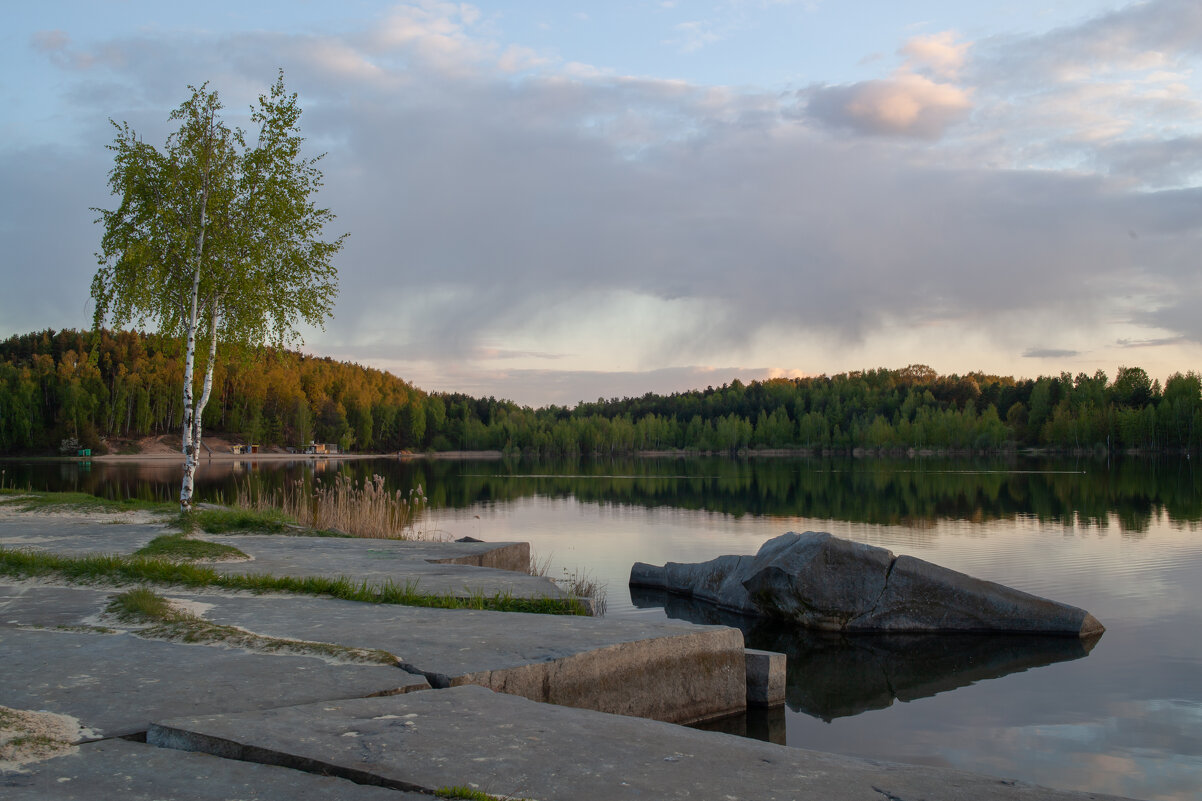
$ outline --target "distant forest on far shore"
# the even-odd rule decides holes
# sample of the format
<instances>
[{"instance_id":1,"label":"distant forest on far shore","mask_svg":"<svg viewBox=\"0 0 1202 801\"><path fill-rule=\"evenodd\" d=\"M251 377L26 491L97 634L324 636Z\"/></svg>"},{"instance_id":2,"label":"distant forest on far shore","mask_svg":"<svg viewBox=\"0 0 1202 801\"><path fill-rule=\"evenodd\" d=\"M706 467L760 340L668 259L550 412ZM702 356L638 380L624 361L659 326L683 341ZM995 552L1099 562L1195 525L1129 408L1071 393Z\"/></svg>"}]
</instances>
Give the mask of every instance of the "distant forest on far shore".
<instances>
[{"instance_id":1,"label":"distant forest on far shore","mask_svg":"<svg viewBox=\"0 0 1202 801\"><path fill-rule=\"evenodd\" d=\"M355 364L268 348L252 350L226 346L215 368L213 396L204 413L204 430L258 444L302 448L313 441L338 444L343 450L367 452L485 450L553 456L599 455L653 451L739 452L747 449L836 452L868 450L1000 451L1017 449L1195 451L1202 445L1202 378L1194 371L1169 377L1163 387L1141 368L1120 366L1112 379L1102 371L1025 379L984 374L940 375L923 365L849 372L838 375L742 382L667 395L653 394L534 409L503 400L423 391L389 373ZM14 336L0 343L0 454L58 453L64 440L104 453L113 443L180 431L183 355L178 341L133 331L46 331Z\"/></svg>"}]
</instances>

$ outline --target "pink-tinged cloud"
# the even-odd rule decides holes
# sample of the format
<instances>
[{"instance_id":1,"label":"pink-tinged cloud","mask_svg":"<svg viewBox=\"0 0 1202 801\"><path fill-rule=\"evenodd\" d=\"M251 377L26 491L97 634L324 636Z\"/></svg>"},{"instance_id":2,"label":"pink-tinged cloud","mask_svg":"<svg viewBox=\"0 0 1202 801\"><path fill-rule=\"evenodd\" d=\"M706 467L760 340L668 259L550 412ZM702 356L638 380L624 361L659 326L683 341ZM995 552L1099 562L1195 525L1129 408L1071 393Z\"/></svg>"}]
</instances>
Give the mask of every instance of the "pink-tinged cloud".
<instances>
[{"instance_id":1,"label":"pink-tinged cloud","mask_svg":"<svg viewBox=\"0 0 1202 801\"><path fill-rule=\"evenodd\" d=\"M965 42L957 42L953 31L946 31L930 35L911 38L899 51L915 71L928 72L943 78L955 78L965 65L968 50L972 44Z\"/></svg>"},{"instance_id":2,"label":"pink-tinged cloud","mask_svg":"<svg viewBox=\"0 0 1202 801\"><path fill-rule=\"evenodd\" d=\"M863 134L934 139L941 137L947 128L966 117L972 106L968 91L949 83L941 83L915 73L901 73L887 79L870 80L845 86L822 87L810 90L806 112L809 117L829 127L849 129Z\"/></svg>"}]
</instances>

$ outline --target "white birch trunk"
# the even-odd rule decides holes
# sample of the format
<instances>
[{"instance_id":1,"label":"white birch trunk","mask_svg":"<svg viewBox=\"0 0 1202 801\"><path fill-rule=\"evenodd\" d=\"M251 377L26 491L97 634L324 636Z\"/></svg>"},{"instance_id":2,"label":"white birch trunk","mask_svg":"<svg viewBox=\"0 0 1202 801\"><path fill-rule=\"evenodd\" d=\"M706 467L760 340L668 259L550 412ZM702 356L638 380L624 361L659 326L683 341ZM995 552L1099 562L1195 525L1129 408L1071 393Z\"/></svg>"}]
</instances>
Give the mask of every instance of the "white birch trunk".
<instances>
[{"instance_id":1,"label":"white birch trunk","mask_svg":"<svg viewBox=\"0 0 1202 801\"><path fill-rule=\"evenodd\" d=\"M196 451L199 443L194 441L193 431L195 418L193 376L195 357L196 333L198 321L198 298L200 278L199 258L194 276L190 315L187 327L186 354L185 358L183 388L183 403L182 450L185 458L180 496L181 511L187 512L191 511L198 455Z\"/></svg>"},{"instance_id":2,"label":"white birch trunk","mask_svg":"<svg viewBox=\"0 0 1202 801\"><path fill-rule=\"evenodd\" d=\"M199 296L206 223L208 184L206 179L203 187L200 208L199 233L196 251L190 309L186 333L187 337L183 384L183 416L182 449L185 458L180 496L181 512L191 512L198 458L199 438L199 423L194 404L193 372L194 368Z\"/></svg>"},{"instance_id":3,"label":"white birch trunk","mask_svg":"<svg viewBox=\"0 0 1202 801\"><path fill-rule=\"evenodd\" d=\"M193 416L192 435L192 449L198 461L202 438L202 427L203 413L211 394L217 344L218 310L220 298L212 302L210 323L211 329L210 345L200 400L196 402Z\"/></svg>"}]
</instances>

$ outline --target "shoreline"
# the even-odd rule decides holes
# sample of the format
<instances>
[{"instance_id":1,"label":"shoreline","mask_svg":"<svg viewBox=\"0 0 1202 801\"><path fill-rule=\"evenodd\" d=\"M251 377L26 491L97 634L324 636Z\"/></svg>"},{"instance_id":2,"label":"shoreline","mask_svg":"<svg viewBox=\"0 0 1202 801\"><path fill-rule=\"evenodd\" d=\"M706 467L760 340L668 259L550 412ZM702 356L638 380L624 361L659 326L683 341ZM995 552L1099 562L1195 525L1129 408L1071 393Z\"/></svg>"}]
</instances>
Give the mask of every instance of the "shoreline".
<instances>
[{"instance_id":1,"label":"shoreline","mask_svg":"<svg viewBox=\"0 0 1202 801\"><path fill-rule=\"evenodd\" d=\"M611 454L577 454L573 456L532 456L545 459L672 458L685 459L719 457L737 459L807 458L900 459L952 459L1038 457L1188 457L1189 453L1132 449L1108 453L1091 449L1060 450L1049 448L1003 449L982 451L970 449L940 448L833 448L764 448L742 449L736 452L674 449L653 449ZM509 458L529 458L528 454L494 450L410 451L367 453L361 452L328 454L290 453L276 450L236 454L223 449L202 454L200 461L236 462L317 460L339 460L346 461L379 459L448 461L461 460L500 461ZM45 462L134 462L183 460L183 453L173 450L154 450L135 453L112 453L88 456L0 454L0 460L23 460Z\"/></svg>"}]
</instances>

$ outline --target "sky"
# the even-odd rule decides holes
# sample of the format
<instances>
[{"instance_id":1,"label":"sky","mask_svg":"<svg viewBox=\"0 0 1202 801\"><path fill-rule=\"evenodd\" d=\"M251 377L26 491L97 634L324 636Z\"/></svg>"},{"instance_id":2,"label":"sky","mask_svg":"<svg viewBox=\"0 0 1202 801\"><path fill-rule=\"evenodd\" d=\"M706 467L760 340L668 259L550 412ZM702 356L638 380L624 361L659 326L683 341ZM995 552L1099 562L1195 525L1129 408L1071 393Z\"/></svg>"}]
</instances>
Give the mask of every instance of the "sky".
<instances>
[{"instance_id":1,"label":"sky","mask_svg":"<svg viewBox=\"0 0 1202 801\"><path fill-rule=\"evenodd\" d=\"M530 0L163 3L159 0L47 0L6 6L0 19L0 336L91 325L90 284L101 234L92 209L117 206L107 187L115 119L160 146L170 132L168 114L205 80L221 94L229 122L249 127L248 108L283 69L288 90L298 92L308 153L324 155L320 202L338 216L328 235L351 234L337 260L341 292L325 330L304 330L305 351L387 370L429 391L459 391L537 406L717 386L727 382L925 364L942 373L984 372L1030 377L1143 366L1156 379L1202 367L1202 75L1202 5L1195 0L1100 2L1093 0Z\"/></svg>"}]
</instances>

